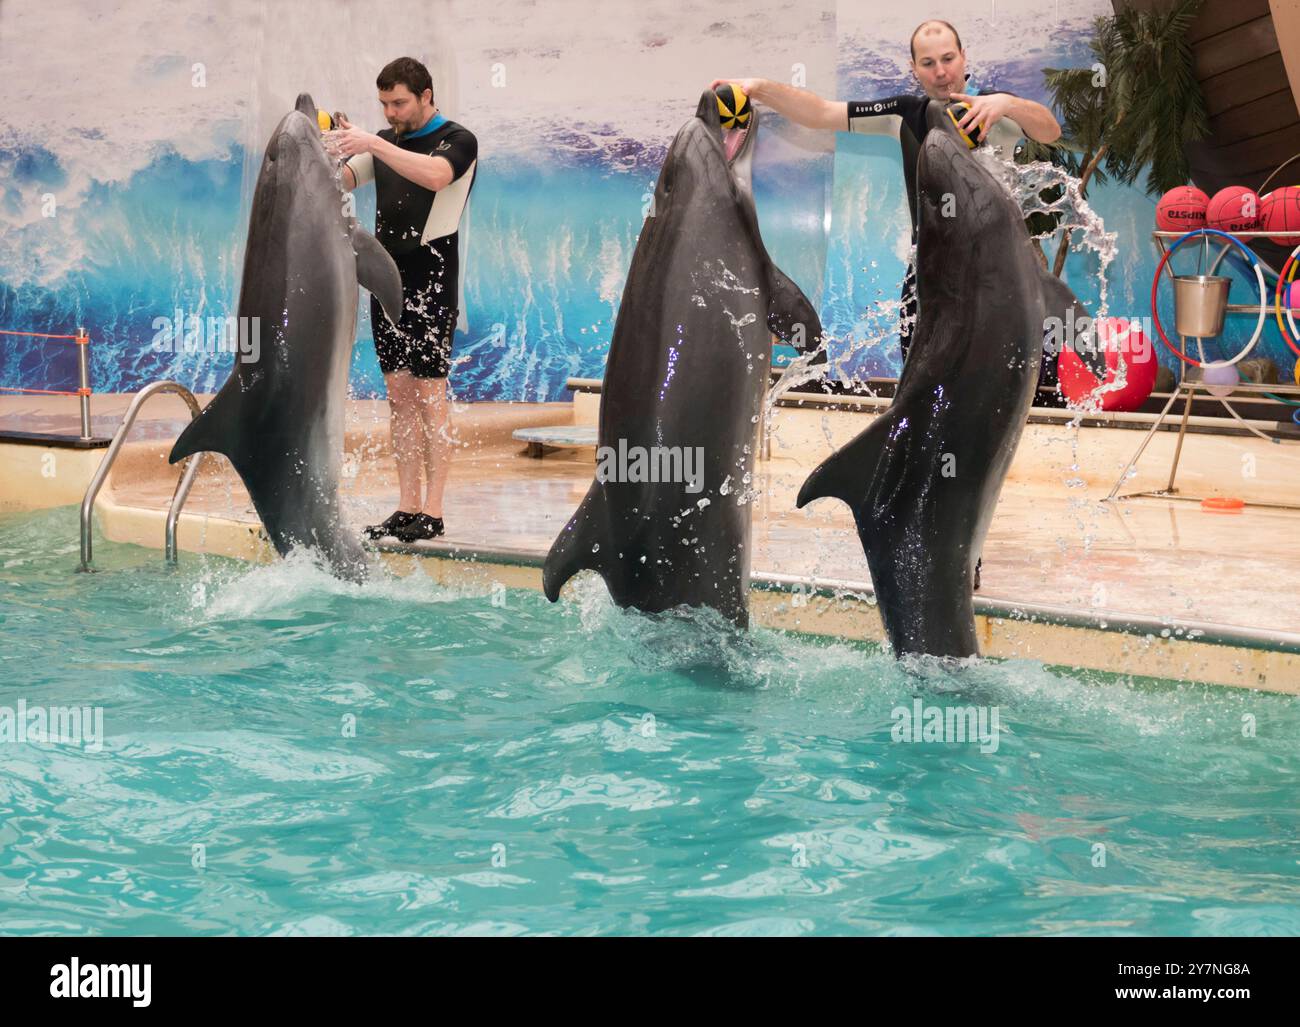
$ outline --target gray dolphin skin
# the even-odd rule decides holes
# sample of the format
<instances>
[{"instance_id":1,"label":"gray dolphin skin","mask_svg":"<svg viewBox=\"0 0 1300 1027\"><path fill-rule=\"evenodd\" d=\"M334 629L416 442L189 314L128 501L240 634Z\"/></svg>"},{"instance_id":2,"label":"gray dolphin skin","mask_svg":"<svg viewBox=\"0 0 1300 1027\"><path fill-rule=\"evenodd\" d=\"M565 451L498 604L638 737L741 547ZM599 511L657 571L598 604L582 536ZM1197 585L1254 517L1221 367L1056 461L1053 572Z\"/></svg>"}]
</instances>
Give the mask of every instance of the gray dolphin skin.
<instances>
[{"instance_id":1,"label":"gray dolphin skin","mask_svg":"<svg viewBox=\"0 0 1300 1027\"><path fill-rule=\"evenodd\" d=\"M972 598L973 574L1006 473L1027 419L1039 373L1046 316L1062 314L1070 303L1083 310L1067 287L1043 270L1031 245L1021 211L954 133L934 117L919 154L918 326L891 408L859 435L819 466L805 482L796 501L799 508L820 497L839 498L852 509L885 628L894 653L962 657L978 654Z\"/></svg>"},{"instance_id":2,"label":"gray dolphin skin","mask_svg":"<svg viewBox=\"0 0 1300 1027\"><path fill-rule=\"evenodd\" d=\"M237 356L232 374L215 398L179 437L169 457L173 463L202 450L226 455L247 488L269 538L281 556L299 546L317 550L333 574L353 580L365 579L368 564L359 542L341 523L338 483L343 451L348 370L355 337L359 284L376 294L391 322L401 319L402 282L391 256L353 218L344 215L341 187L322 144L312 97L300 94L294 110L283 118L268 143L254 193L238 309L241 326L258 319L261 354L249 363Z\"/></svg>"},{"instance_id":3,"label":"gray dolphin skin","mask_svg":"<svg viewBox=\"0 0 1300 1027\"><path fill-rule=\"evenodd\" d=\"M542 572L545 595L554 602L568 579L585 568L601 574L615 603L653 613L682 605L713 607L739 626L747 626L751 552L752 476L760 410L769 377L772 334L806 352L817 348L822 330L815 309L799 288L771 262L760 236L750 179L759 112L753 111L747 131L724 142L715 93L706 90L693 117L678 131L666 156L631 264L614 327L601 396L597 479L552 546Z\"/></svg>"}]
</instances>

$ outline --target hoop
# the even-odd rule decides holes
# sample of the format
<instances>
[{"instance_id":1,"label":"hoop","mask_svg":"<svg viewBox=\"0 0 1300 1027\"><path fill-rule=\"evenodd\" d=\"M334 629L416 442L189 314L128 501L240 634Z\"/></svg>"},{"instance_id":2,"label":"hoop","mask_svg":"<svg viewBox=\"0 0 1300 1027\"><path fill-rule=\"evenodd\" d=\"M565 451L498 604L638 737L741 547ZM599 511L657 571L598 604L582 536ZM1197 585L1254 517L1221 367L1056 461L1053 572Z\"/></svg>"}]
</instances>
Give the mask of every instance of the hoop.
<instances>
[{"instance_id":1,"label":"hoop","mask_svg":"<svg viewBox=\"0 0 1300 1027\"><path fill-rule=\"evenodd\" d=\"M1189 357L1168 340L1160 320L1157 307L1158 289L1161 274L1173 253L1185 242L1194 237L1217 235L1236 245L1250 261L1256 273L1260 295L1260 315L1254 334L1237 355L1223 362L1234 366L1251 351L1261 335L1266 318L1267 308L1267 291L1259 260L1252 251L1233 235L1216 229L1201 228L1189 231L1176 240L1164 253L1156 269L1152 284L1151 301L1153 323L1159 337L1166 347L1188 365L1204 368L1205 363Z\"/></svg>"},{"instance_id":2,"label":"hoop","mask_svg":"<svg viewBox=\"0 0 1300 1027\"><path fill-rule=\"evenodd\" d=\"M1300 338L1300 332L1297 328L1289 300L1286 310L1286 318L1291 330L1289 335L1282 320L1282 298L1286 286L1295 279L1296 272L1300 267L1300 245L1292 252L1278 274L1278 284L1275 296L1275 314L1279 330L1288 346L1296 355L1300 357L1300 345L1296 345Z\"/></svg>"}]
</instances>

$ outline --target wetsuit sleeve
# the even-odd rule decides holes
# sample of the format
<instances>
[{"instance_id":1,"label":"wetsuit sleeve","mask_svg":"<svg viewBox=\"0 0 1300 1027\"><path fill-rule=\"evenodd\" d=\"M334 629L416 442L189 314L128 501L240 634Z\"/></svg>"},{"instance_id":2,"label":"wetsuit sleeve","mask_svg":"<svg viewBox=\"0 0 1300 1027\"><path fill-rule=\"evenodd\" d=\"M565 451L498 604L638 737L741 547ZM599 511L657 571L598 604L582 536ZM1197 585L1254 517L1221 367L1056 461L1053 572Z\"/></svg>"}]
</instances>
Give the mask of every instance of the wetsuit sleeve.
<instances>
[{"instance_id":1,"label":"wetsuit sleeve","mask_svg":"<svg viewBox=\"0 0 1300 1027\"><path fill-rule=\"evenodd\" d=\"M358 187L375 179L373 156L369 153L361 153L353 156L345 162L352 172Z\"/></svg>"},{"instance_id":2,"label":"wetsuit sleeve","mask_svg":"<svg viewBox=\"0 0 1300 1027\"><path fill-rule=\"evenodd\" d=\"M448 135L430 155L446 158L453 168L453 182L461 178L473 165L477 157L477 140L473 133L463 128L457 128ZM447 145L447 149L442 148L443 144Z\"/></svg>"},{"instance_id":3,"label":"wetsuit sleeve","mask_svg":"<svg viewBox=\"0 0 1300 1027\"><path fill-rule=\"evenodd\" d=\"M914 96L900 95L872 101L849 101L847 105L848 119L847 130L853 133L883 135L898 138L903 125L916 117L918 112L923 109L923 100Z\"/></svg>"}]
</instances>

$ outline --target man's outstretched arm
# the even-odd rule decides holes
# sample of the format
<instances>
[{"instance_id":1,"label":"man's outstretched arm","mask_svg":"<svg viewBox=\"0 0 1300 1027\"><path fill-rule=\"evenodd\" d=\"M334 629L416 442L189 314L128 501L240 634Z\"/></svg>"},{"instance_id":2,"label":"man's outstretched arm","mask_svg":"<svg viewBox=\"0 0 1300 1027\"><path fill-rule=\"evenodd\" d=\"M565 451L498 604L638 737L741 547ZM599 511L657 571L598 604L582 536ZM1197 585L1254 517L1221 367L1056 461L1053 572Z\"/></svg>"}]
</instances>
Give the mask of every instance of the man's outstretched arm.
<instances>
[{"instance_id":1,"label":"man's outstretched arm","mask_svg":"<svg viewBox=\"0 0 1300 1027\"><path fill-rule=\"evenodd\" d=\"M739 86L754 102L760 102L791 121L809 128L844 131L848 129L847 103L827 100L808 90L765 79L731 79L723 78L713 81L711 88L728 83Z\"/></svg>"}]
</instances>

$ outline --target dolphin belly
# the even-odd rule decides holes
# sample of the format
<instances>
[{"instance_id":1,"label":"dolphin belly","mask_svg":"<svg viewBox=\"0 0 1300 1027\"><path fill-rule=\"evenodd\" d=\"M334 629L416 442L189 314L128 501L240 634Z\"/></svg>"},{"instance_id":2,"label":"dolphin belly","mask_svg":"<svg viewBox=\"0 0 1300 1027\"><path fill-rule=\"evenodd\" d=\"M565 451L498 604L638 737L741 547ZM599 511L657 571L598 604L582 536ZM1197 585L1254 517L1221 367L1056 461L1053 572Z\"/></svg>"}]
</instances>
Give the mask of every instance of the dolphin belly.
<instances>
[{"instance_id":1,"label":"dolphin belly","mask_svg":"<svg viewBox=\"0 0 1300 1027\"><path fill-rule=\"evenodd\" d=\"M972 597L973 576L1005 477L1023 431L1039 375L1046 315L1074 299L1065 286L1042 270L1031 247L1021 213L997 181L941 128L932 128L921 148L918 164L921 197L917 257L920 308L916 335L893 402L867 429L815 469L799 491L799 508L822 496L840 499L852 509L885 630L895 653L963 657L979 654Z\"/></svg>"},{"instance_id":2,"label":"dolphin belly","mask_svg":"<svg viewBox=\"0 0 1300 1027\"><path fill-rule=\"evenodd\" d=\"M340 189L321 143L310 98L304 94L271 136L255 188L238 309L240 324L257 333L259 345L253 354L237 354L231 375L211 402L178 438L168 459L173 463L200 451L224 453L244 482L268 537L281 556L298 547L315 551L335 575L358 581L366 576L365 552L343 524L338 490L344 438L348 370L354 341L359 283L374 291L391 319L400 317L401 281L395 264L378 243L342 212Z\"/></svg>"},{"instance_id":3,"label":"dolphin belly","mask_svg":"<svg viewBox=\"0 0 1300 1027\"><path fill-rule=\"evenodd\" d=\"M755 458L761 409L769 377L772 334L810 350L820 342L821 328L814 308L797 286L772 263L759 234L748 175L757 111L738 157L730 160L724 150L714 93L706 91L693 118L675 136L656 185L653 214L645 221L629 270L611 342L601 399L597 478L548 553L543 572L544 593L555 602L565 581L583 569L599 572L616 604L654 613L682 605L712 607L740 627L748 624ZM689 455L692 471L648 480L628 463L633 453L682 467Z\"/></svg>"}]
</instances>

